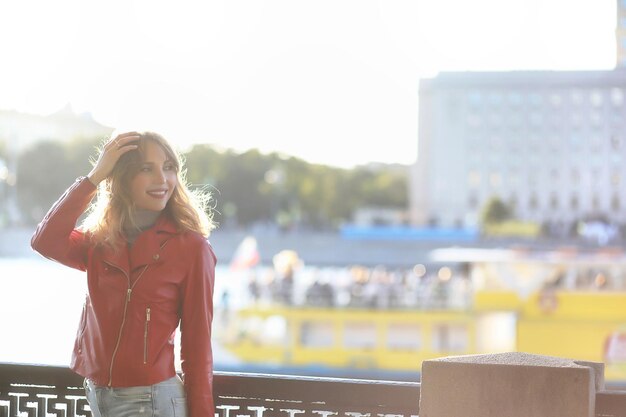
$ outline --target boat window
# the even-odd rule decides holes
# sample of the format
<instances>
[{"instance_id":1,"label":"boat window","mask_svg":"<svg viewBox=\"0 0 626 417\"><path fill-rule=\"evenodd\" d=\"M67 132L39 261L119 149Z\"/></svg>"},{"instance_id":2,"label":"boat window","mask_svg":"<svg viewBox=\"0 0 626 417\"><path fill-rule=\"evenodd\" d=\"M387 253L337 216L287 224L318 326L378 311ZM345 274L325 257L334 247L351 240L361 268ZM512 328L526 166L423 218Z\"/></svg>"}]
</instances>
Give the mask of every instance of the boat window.
<instances>
[{"instance_id":1,"label":"boat window","mask_svg":"<svg viewBox=\"0 0 626 417\"><path fill-rule=\"evenodd\" d=\"M516 339L516 314L513 312L488 312L478 316L476 324L476 343L478 352L501 352L514 351L517 344Z\"/></svg>"},{"instance_id":2,"label":"boat window","mask_svg":"<svg viewBox=\"0 0 626 417\"><path fill-rule=\"evenodd\" d=\"M331 321L303 321L300 330L300 342L303 347L324 348L333 346L333 326Z\"/></svg>"},{"instance_id":3,"label":"boat window","mask_svg":"<svg viewBox=\"0 0 626 417\"><path fill-rule=\"evenodd\" d=\"M348 322L345 324L343 345L347 348L374 348L376 344L376 328L374 324L369 322Z\"/></svg>"},{"instance_id":4,"label":"boat window","mask_svg":"<svg viewBox=\"0 0 626 417\"><path fill-rule=\"evenodd\" d=\"M422 343L421 326L417 324L405 323L391 323L387 329L387 347L392 350L416 350L421 348Z\"/></svg>"},{"instance_id":5,"label":"boat window","mask_svg":"<svg viewBox=\"0 0 626 417\"><path fill-rule=\"evenodd\" d=\"M230 338L234 337L236 341L242 341L246 340L258 345L284 345L289 340L287 323L285 317L274 315L266 318L255 316L243 318L237 322L237 330ZM230 337L227 334L226 338Z\"/></svg>"},{"instance_id":6,"label":"boat window","mask_svg":"<svg viewBox=\"0 0 626 417\"><path fill-rule=\"evenodd\" d=\"M264 323L263 332L263 337L266 343L277 344L282 344L286 343L288 339L287 333L287 323L286 318L278 315L274 315L266 318Z\"/></svg>"},{"instance_id":7,"label":"boat window","mask_svg":"<svg viewBox=\"0 0 626 417\"><path fill-rule=\"evenodd\" d=\"M465 352L468 348L468 335L467 326L460 324L440 324L433 327L432 347L434 351L445 352Z\"/></svg>"}]
</instances>

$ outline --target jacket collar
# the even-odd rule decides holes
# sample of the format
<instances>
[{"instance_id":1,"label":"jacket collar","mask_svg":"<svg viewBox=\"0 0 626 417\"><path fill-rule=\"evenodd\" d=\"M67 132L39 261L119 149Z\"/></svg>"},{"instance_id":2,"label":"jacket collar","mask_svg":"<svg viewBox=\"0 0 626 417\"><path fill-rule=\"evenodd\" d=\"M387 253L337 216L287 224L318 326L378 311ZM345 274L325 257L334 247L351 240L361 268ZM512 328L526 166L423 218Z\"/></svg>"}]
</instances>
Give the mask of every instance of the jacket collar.
<instances>
[{"instance_id":1,"label":"jacket collar","mask_svg":"<svg viewBox=\"0 0 626 417\"><path fill-rule=\"evenodd\" d=\"M162 250L165 246L170 238L178 233L176 226L166 213L162 213L158 218L154 226L140 234L135 241L133 245L129 248L125 240L121 241L119 245L115 248L107 248L103 250L102 260L106 263L116 266L126 272L129 276L134 269L162 261Z\"/></svg>"}]
</instances>

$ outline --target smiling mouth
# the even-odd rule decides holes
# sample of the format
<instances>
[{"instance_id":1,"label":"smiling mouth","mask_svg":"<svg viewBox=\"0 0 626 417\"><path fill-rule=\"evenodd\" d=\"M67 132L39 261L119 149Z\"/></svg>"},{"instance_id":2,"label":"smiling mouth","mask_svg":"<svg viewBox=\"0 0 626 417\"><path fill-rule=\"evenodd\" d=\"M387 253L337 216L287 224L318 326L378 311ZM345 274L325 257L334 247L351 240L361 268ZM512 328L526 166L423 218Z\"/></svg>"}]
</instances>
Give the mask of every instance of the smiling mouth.
<instances>
[{"instance_id":1,"label":"smiling mouth","mask_svg":"<svg viewBox=\"0 0 626 417\"><path fill-rule=\"evenodd\" d=\"M151 196L152 197L158 198L162 198L166 196L168 190L154 190L152 191L147 191L147 194Z\"/></svg>"}]
</instances>

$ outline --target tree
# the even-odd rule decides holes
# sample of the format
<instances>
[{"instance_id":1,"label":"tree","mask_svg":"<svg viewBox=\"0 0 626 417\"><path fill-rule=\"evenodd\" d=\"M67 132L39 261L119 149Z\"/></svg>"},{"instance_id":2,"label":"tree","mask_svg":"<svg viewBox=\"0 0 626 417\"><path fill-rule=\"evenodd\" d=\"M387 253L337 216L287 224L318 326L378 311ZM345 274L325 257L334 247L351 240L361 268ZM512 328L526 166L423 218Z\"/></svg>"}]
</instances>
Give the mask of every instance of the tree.
<instances>
[{"instance_id":1,"label":"tree","mask_svg":"<svg viewBox=\"0 0 626 417\"><path fill-rule=\"evenodd\" d=\"M512 209L507 205L498 197L491 197L486 203L483 209L480 217L481 219L481 224L485 225L497 223L501 223L507 220L510 220L513 216Z\"/></svg>"},{"instance_id":2,"label":"tree","mask_svg":"<svg viewBox=\"0 0 626 417\"><path fill-rule=\"evenodd\" d=\"M230 225L248 227L256 223L280 223L281 227L302 226L323 229L333 228L349 220L359 207L368 206L394 207L404 209L407 204L407 173L395 168L371 170L367 168L345 169L309 163L301 159L276 153L264 154L255 149L240 154L232 150L222 150L205 144L195 146L181 155L185 161L187 182L192 189L199 188L210 192L216 220L221 226ZM100 141L96 138L78 138L66 144L51 140L39 142L18 156L18 200L27 220L34 222L39 221L45 212L76 177L87 174L91 168L89 160L97 157L97 148Z\"/></svg>"},{"instance_id":3,"label":"tree","mask_svg":"<svg viewBox=\"0 0 626 417\"><path fill-rule=\"evenodd\" d=\"M58 141L50 140L41 141L25 151L18 156L17 182L18 204L27 221L39 222L45 213L67 187L79 176L86 175L92 168L88 159L96 154L96 139L77 138L66 145Z\"/></svg>"},{"instance_id":4,"label":"tree","mask_svg":"<svg viewBox=\"0 0 626 417\"><path fill-rule=\"evenodd\" d=\"M18 204L26 219L35 222L40 221L46 211L77 175L70 165L67 157L60 142L44 141L38 143L34 146L20 155L18 159L17 180Z\"/></svg>"}]
</instances>

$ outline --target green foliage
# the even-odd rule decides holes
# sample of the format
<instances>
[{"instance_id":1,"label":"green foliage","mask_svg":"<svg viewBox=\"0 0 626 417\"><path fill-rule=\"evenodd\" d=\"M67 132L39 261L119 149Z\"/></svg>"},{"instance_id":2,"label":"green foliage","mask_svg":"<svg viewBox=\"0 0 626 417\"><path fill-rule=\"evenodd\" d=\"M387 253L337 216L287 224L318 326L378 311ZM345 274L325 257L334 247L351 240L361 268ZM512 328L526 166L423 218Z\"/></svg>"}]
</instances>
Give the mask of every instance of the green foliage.
<instances>
[{"instance_id":1,"label":"green foliage","mask_svg":"<svg viewBox=\"0 0 626 417\"><path fill-rule=\"evenodd\" d=\"M510 207L497 197L493 197L486 202L481 213L481 219L482 231L485 236L496 237L509 237L532 238L537 238L541 233L541 225L533 222L525 222L514 219L513 211Z\"/></svg>"},{"instance_id":2,"label":"green foliage","mask_svg":"<svg viewBox=\"0 0 626 417\"><path fill-rule=\"evenodd\" d=\"M221 224L230 224L245 226L258 222L275 222L286 228L301 224L317 228L329 228L348 220L357 208L364 205L372 205L405 208L407 203L407 178L402 173L374 172L364 169L347 170L310 163L294 157L285 157L276 153L264 155L257 150L252 150L239 154L229 151L219 152L207 145L196 145L184 155L189 173L188 179L191 183L211 188L215 196L217 214L215 219Z\"/></svg>"},{"instance_id":3,"label":"green foliage","mask_svg":"<svg viewBox=\"0 0 626 417\"><path fill-rule=\"evenodd\" d=\"M222 151L208 145L195 145L182 155L186 168L186 179L190 187L209 191L213 197L215 212L215 220L222 226L247 226L257 223L273 223L285 228L300 226L319 228L332 228L349 220L356 209L367 206L407 208L407 171L359 168L351 170L309 163L298 158L285 156L277 153L261 154L257 149L238 154L231 150ZM80 139L65 145L51 141L42 142L20 155L18 175L19 197L21 208L30 214L31 221L39 221L44 213L76 177L87 174L91 168L88 158L97 156L96 148L99 143L96 139Z\"/></svg>"},{"instance_id":4,"label":"green foliage","mask_svg":"<svg viewBox=\"0 0 626 417\"><path fill-rule=\"evenodd\" d=\"M503 222L512 218L513 214L511 208L507 205L500 199L497 197L491 197L485 204L481 213L480 218L482 225L489 225Z\"/></svg>"},{"instance_id":5,"label":"green foliage","mask_svg":"<svg viewBox=\"0 0 626 417\"><path fill-rule=\"evenodd\" d=\"M18 200L19 207L26 216L27 220L39 221L48 209L68 186L79 176L87 174L91 168L88 159L93 150L93 146L89 146L88 142L80 141L80 145L63 145L58 142L49 140L40 142L22 153L18 158L17 180Z\"/></svg>"}]
</instances>

